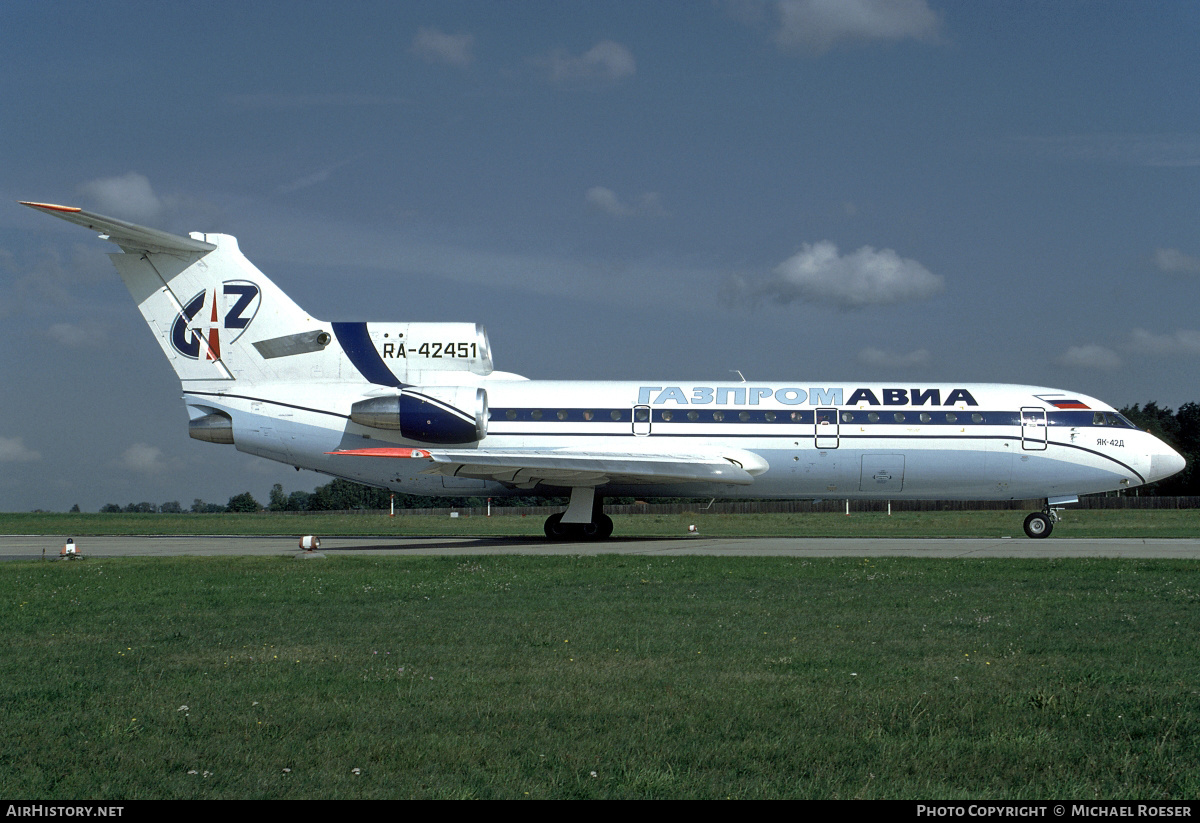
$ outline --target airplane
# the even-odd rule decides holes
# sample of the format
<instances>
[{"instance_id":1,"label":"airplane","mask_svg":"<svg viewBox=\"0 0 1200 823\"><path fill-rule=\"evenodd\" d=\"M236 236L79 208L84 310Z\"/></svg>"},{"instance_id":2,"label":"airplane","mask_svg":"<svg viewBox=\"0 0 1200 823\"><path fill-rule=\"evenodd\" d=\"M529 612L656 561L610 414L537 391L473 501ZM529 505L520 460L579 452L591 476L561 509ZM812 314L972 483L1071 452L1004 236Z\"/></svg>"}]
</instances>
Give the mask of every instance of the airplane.
<instances>
[{"instance_id":1,"label":"airplane","mask_svg":"<svg viewBox=\"0 0 1200 823\"><path fill-rule=\"evenodd\" d=\"M1186 466L1181 454L1097 399L1074 392L1034 386L981 383L864 383L829 381L540 381L496 370L484 327L470 322L328 322L306 313L246 258L232 235L193 232L187 238L67 206L21 201L22 205L91 229L122 250L109 256L181 381L190 437L290 465L381 488L420 495L503 496L521 495L569 496L569 506L545 521L544 532L551 540L597 540L611 536L614 522L601 510L604 496L867 500L1042 500L1043 508L1026 516L1023 529L1031 539L1050 536L1058 508L1078 501L1078 495L1130 489L1174 475Z\"/></svg>"}]
</instances>

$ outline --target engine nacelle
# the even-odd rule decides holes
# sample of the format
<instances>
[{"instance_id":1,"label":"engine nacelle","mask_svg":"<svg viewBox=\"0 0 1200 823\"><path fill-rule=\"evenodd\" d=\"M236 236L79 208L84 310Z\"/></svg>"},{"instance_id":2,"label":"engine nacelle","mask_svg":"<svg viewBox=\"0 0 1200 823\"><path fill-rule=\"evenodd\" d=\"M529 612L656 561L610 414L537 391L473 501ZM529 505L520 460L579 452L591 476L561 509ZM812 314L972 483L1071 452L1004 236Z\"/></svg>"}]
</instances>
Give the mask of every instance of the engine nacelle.
<instances>
[{"instance_id":1,"label":"engine nacelle","mask_svg":"<svg viewBox=\"0 0 1200 823\"><path fill-rule=\"evenodd\" d=\"M448 372L468 372L483 377L494 371L487 333L480 324L453 322L444 323L406 322L394 323L333 323L339 341L348 357L371 382L395 385L392 378L402 384L446 383L446 379L433 379Z\"/></svg>"},{"instance_id":2,"label":"engine nacelle","mask_svg":"<svg viewBox=\"0 0 1200 823\"><path fill-rule=\"evenodd\" d=\"M458 386L406 387L399 394L369 398L352 404L350 417L351 421L367 427L397 431L406 439L425 443L460 444L482 440L487 434L488 409L486 391L481 388Z\"/></svg>"},{"instance_id":3,"label":"engine nacelle","mask_svg":"<svg viewBox=\"0 0 1200 823\"><path fill-rule=\"evenodd\" d=\"M220 444L234 444L232 420L229 415L223 412L215 411L200 417L196 418L189 421L189 434L193 439Z\"/></svg>"}]
</instances>

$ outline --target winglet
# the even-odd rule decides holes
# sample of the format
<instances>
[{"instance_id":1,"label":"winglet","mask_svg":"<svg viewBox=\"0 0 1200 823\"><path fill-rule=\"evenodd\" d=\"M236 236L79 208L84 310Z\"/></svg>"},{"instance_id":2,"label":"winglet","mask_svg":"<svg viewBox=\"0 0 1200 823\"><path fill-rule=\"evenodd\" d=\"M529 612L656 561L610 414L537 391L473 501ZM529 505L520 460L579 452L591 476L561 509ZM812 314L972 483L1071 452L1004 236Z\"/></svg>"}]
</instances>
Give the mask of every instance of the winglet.
<instances>
[{"instance_id":1,"label":"winglet","mask_svg":"<svg viewBox=\"0 0 1200 823\"><path fill-rule=\"evenodd\" d=\"M134 224L82 210L81 208L19 200L22 205L99 232L101 237L118 244L123 248L154 253L192 253L213 251L217 246L205 242Z\"/></svg>"}]
</instances>

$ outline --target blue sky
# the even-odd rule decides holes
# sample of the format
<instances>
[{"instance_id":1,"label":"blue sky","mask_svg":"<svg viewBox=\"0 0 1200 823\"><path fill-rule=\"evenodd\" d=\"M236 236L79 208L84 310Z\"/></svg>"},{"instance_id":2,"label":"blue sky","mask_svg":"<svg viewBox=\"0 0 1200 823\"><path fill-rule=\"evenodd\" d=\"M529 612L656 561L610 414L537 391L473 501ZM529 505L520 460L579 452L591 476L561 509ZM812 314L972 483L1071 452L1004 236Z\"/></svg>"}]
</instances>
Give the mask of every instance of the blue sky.
<instances>
[{"instance_id":1,"label":"blue sky","mask_svg":"<svg viewBox=\"0 0 1200 823\"><path fill-rule=\"evenodd\" d=\"M740 0L728 2L17 3L0 5L0 238L0 511L200 498L219 503L246 489L263 501L272 483L306 490L327 480L189 439L178 384L105 256L111 245L15 205L20 198L65 203L174 231L217 230L238 236L243 252L309 311L328 320L472 320L488 327L497 368L537 378L724 379L736 368L755 381L1019 382L1061 387L1121 404L1200 402L1200 235L1200 98L1194 68L1200 9L1195 3Z\"/></svg>"}]
</instances>

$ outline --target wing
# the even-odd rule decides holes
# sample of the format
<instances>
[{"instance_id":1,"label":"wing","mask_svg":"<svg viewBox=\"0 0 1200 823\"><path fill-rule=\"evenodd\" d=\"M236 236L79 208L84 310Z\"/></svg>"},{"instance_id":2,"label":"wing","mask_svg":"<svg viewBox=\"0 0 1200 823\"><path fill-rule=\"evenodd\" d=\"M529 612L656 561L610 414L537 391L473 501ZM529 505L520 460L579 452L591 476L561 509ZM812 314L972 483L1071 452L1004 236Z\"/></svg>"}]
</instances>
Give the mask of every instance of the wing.
<instances>
[{"instance_id":1,"label":"wing","mask_svg":"<svg viewBox=\"0 0 1200 823\"><path fill-rule=\"evenodd\" d=\"M412 448L374 448L329 452L333 455L424 460L430 464L423 473L496 480L526 489L541 483L558 486L599 486L610 482L622 484L665 484L685 482L703 482L740 485L752 485L755 476L766 471L769 465L760 455L742 450L724 450L712 453L679 454L582 452L569 450L479 449L451 450Z\"/></svg>"}]
</instances>

